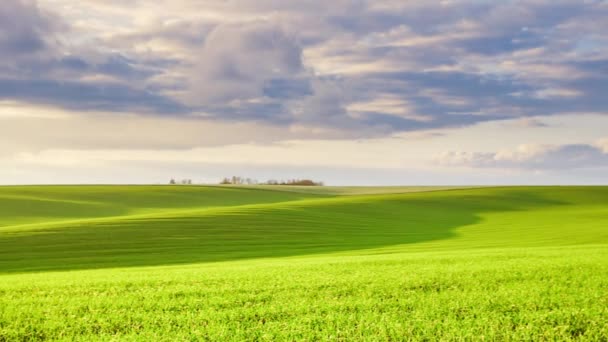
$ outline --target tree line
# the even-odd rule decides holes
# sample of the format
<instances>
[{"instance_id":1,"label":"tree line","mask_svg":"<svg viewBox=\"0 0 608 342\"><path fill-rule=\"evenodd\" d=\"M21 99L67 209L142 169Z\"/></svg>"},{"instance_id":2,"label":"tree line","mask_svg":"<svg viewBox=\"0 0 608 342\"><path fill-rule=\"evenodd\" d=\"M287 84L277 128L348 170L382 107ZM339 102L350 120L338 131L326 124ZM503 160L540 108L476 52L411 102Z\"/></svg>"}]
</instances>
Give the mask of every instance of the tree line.
<instances>
[{"instance_id":1,"label":"tree line","mask_svg":"<svg viewBox=\"0 0 608 342\"><path fill-rule=\"evenodd\" d=\"M226 185L230 184L235 185L257 185L255 184L264 185L286 185L309 186L322 186L325 184L323 182L315 181L308 179L300 179L280 180L282 181L272 179L265 182L260 182L255 179L236 176L222 178L224 179L219 184Z\"/></svg>"},{"instance_id":2,"label":"tree line","mask_svg":"<svg viewBox=\"0 0 608 342\"><path fill-rule=\"evenodd\" d=\"M265 182L260 182L256 179L237 176L233 176L231 177L226 177L221 180L219 184L226 185L284 185L307 186L322 186L325 184L323 182L315 181L308 179L303 179L277 180L272 179ZM177 180L173 178L169 182L170 185L192 185L193 181L190 179L185 179Z\"/></svg>"},{"instance_id":3,"label":"tree line","mask_svg":"<svg viewBox=\"0 0 608 342\"><path fill-rule=\"evenodd\" d=\"M191 179L185 179L179 180L171 179L169 183L171 185L175 185L179 184L184 185L192 185L193 183Z\"/></svg>"}]
</instances>

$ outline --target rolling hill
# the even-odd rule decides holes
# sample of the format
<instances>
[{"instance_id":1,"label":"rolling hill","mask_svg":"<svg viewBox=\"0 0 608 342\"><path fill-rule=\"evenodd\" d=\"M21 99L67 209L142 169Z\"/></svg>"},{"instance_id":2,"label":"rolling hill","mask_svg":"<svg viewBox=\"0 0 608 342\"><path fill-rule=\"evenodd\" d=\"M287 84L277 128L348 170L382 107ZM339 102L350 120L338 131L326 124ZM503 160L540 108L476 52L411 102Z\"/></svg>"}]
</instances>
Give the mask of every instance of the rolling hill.
<instances>
[{"instance_id":1,"label":"rolling hill","mask_svg":"<svg viewBox=\"0 0 608 342\"><path fill-rule=\"evenodd\" d=\"M35 186L29 187L0 187L0 340L27 339L193 339L274 340L359 339L374 340L442 338L535 339L608 339L608 256L608 187L496 187L474 188L360 188L298 189L263 187L131 186Z\"/></svg>"}]
</instances>

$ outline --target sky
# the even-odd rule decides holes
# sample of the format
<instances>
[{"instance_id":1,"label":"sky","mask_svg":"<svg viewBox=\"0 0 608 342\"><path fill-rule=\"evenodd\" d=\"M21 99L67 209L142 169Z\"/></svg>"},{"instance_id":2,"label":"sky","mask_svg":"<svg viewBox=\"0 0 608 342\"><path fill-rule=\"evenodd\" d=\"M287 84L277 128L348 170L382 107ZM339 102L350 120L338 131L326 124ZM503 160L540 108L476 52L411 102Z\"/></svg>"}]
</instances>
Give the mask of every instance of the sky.
<instances>
[{"instance_id":1,"label":"sky","mask_svg":"<svg viewBox=\"0 0 608 342\"><path fill-rule=\"evenodd\" d=\"M217 183L225 176L237 175L261 180L307 178L338 185L608 184L608 0L445 0L441 1L401 0L154 0L1 0L0 15L0 184L166 183L171 179L191 178L196 183Z\"/></svg>"}]
</instances>

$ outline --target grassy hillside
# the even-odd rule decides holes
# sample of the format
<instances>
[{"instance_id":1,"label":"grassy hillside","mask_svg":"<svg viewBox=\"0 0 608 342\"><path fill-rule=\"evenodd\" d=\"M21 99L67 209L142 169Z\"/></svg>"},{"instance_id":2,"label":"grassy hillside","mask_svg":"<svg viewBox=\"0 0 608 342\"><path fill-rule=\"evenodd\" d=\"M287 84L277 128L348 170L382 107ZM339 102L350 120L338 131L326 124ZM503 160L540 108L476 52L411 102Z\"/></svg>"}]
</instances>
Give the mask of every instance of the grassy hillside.
<instances>
[{"instance_id":1,"label":"grassy hillside","mask_svg":"<svg viewBox=\"0 0 608 342\"><path fill-rule=\"evenodd\" d=\"M473 187L459 186L461 187L451 186L306 186L284 185L222 185L219 187L238 188L263 189L277 191L305 193L316 195L360 195L381 194L400 193L423 192L443 190L471 188Z\"/></svg>"},{"instance_id":2,"label":"grassy hillside","mask_svg":"<svg viewBox=\"0 0 608 342\"><path fill-rule=\"evenodd\" d=\"M151 339L268 340L369 339L373 340L432 339L576 339L599 340L608 338L608 216L608 187L509 187L344 196L228 187L12 187L0 188L0 286L0 340L27 339Z\"/></svg>"},{"instance_id":3,"label":"grassy hillside","mask_svg":"<svg viewBox=\"0 0 608 342\"><path fill-rule=\"evenodd\" d=\"M279 202L320 196L297 193L269 191L262 189L250 189L223 187L149 186L0 186L0 228L12 225L36 223L45 223L75 219L109 217L139 214L169 212L181 209L196 209L259 203Z\"/></svg>"}]
</instances>

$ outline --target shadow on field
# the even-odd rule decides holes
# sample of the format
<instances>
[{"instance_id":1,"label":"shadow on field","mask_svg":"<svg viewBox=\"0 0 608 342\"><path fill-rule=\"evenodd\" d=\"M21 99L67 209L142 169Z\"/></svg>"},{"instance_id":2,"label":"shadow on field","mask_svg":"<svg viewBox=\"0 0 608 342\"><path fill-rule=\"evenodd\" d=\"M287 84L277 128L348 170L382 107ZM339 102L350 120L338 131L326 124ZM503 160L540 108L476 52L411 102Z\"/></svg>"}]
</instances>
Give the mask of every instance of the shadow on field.
<instances>
[{"instance_id":1,"label":"shadow on field","mask_svg":"<svg viewBox=\"0 0 608 342\"><path fill-rule=\"evenodd\" d=\"M105 186L93 186L14 186L0 187L0 227L21 224L41 223L64 220L109 217L127 215L133 211L141 209L152 210L163 210L229 206L260 203L271 203L315 197L307 194L271 191L260 189L248 189L206 186L123 186L119 185Z\"/></svg>"},{"instance_id":2,"label":"shadow on field","mask_svg":"<svg viewBox=\"0 0 608 342\"><path fill-rule=\"evenodd\" d=\"M354 197L322 200L309 204L293 202L264 208L245 208L221 214L171 218L125 219L101 223L91 223L42 231L0 235L0 273L52 270L94 269L98 268L163 265L234 260L251 258L278 257L364 249L403 244L411 244L454 237L456 228L480 222L479 214L485 212L519 211L566 204L562 196L552 196L552 192L558 193L563 190L555 188L540 191L527 188L494 188L445 191L431 193ZM600 196L607 200L605 188Z\"/></svg>"}]
</instances>

